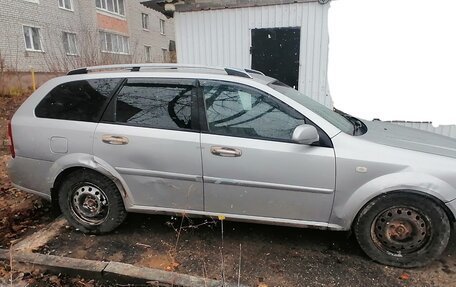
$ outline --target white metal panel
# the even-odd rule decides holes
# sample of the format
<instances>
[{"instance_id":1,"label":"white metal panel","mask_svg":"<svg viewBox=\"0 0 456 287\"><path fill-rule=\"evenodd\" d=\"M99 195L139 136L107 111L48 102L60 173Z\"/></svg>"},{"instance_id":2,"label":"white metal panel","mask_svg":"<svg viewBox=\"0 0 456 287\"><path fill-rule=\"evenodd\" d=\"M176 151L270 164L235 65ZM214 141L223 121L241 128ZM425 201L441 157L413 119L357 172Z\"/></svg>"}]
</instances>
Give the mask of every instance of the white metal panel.
<instances>
[{"instance_id":1,"label":"white metal panel","mask_svg":"<svg viewBox=\"0 0 456 287\"><path fill-rule=\"evenodd\" d=\"M246 68L251 68L251 59L250 50L252 29L261 28L300 27L301 31L299 82L299 90L308 96L327 106L332 108L332 101L330 97L327 78L329 36L327 23L329 4L322 5L317 2L301 3L253 7L187 12L175 12L177 56L178 62L184 64L200 64L212 66L220 66Z\"/></svg>"},{"instance_id":2,"label":"white metal panel","mask_svg":"<svg viewBox=\"0 0 456 287\"><path fill-rule=\"evenodd\" d=\"M436 127L433 126L431 122L417 122L397 121L393 121L394 124L402 125L403 126L410 127L427 131L436 133L442 135L454 138L456 138L456 125L443 125Z\"/></svg>"}]
</instances>

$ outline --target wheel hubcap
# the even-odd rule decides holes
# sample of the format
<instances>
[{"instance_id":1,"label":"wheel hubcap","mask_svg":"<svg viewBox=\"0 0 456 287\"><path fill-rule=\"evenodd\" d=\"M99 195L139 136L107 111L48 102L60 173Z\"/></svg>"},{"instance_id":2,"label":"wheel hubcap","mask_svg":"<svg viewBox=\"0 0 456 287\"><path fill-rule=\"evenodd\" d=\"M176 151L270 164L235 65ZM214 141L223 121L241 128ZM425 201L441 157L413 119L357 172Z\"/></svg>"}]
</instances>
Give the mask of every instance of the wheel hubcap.
<instances>
[{"instance_id":1,"label":"wheel hubcap","mask_svg":"<svg viewBox=\"0 0 456 287\"><path fill-rule=\"evenodd\" d=\"M86 223L93 224L99 224L105 220L108 214L109 210L109 205L107 197L103 191L99 188L93 185L87 184L79 187L73 191L70 205L73 212L77 217L79 219Z\"/></svg>"},{"instance_id":2,"label":"wheel hubcap","mask_svg":"<svg viewBox=\"0 0 456 287\"><path fill-rule=\"evenodd\" d=\"M413 209L405 207L396 207L394 208L388 209L381 213L373 222L371 230L371 235L375 244L382 250L397 254L408 254L420 249L428 242L430 232L429 231L429 224L426 218L420 213Z\"/></svg>"}]
</instances>

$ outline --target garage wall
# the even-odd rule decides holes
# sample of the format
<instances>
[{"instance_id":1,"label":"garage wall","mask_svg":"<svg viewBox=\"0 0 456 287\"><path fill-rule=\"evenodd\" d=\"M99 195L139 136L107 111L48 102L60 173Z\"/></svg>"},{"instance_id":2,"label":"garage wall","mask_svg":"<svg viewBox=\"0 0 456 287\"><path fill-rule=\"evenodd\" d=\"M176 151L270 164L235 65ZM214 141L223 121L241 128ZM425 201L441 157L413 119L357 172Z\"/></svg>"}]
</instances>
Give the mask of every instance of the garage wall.
<instances>
[{"instance_id":1,"label":"garage wall","mask_svg":"<svg viewBox=\"0 0 456 287\"><path fill-rule=\"evenodd\" d=\"M322 5L317 2L301 3L253 7L175 13L177 57L178 63L187 64L196 64L227 67L250 68L251 64L250 48L251 44L251 29L260 28L301 27L301 35L299 82L299 90L306 95L331 108L332 102L329 92L327 77L329 36L328 31L328 14L329 4Z\"/></svg>"}]
</instances>

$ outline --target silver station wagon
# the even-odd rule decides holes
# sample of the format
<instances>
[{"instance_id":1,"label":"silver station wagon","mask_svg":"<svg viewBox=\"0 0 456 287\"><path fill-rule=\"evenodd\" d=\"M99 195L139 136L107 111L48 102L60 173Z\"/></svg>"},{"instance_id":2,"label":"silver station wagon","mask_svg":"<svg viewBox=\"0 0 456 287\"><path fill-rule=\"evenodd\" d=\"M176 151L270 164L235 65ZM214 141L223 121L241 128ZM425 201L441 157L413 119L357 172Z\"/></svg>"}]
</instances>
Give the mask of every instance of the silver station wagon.
<instances>
[{"instance_id":1,"label":"silver station wagon","mask_svg":"<svg viewBox=\"0 0 456 287\"><path fill-rule=\"evenodd\" d=\"M331 110L278 81L257 71L167 64L133 64L84 68L71 71L67 75L50 80L33 93L15 113L9 125L12 158L8 165L11 180L17 188L39 195L57 204L70 223L83 232L99 234L112 231L123 222L128 212L183 214L191 216L223 216L227 219L262 223L345 231L352 230L365 253L377 262L394 266L407 267L422 266L439 257L447 245L456 212L456 140L425 132L376 121L361 120L337 110Z\"/></svg>"}]
</instances>

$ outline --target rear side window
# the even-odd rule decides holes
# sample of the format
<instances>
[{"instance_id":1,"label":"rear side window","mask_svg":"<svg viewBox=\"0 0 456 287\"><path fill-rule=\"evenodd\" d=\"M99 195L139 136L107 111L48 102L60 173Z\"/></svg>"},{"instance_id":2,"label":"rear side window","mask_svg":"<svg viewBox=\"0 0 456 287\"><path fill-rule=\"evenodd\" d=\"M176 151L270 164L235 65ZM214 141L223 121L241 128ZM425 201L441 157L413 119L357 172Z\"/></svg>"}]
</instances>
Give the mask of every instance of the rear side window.
<instances>
[{"instance_id":1,"label":"rear side window","mask_svg":"<svg viewBox=\"0 0 456 287\"><path fill-rule=\"evenodd\" d=\"M85 80L69 82L59 85L49 92L38 105L35 110L35 116L42 118L47 118L69 120L95 122L100 118L103 108L119 83L123 79L93 79L89 80Z\"/></svg>"},{"instance_id":2,"label":"rear side window","mask_svg":"<svg viewBox=\"0 0 456 287\"><path fill-rule=\"evenodd\" d=\"M191 119L193 86L191 83L187 84L183 82L160 80L150 80L130 79L128 83L124 85L117 96L115 111L115 122L135 126L177 130L188 129L192 129L192 121Z\"/></svg>"}]
</instances>

